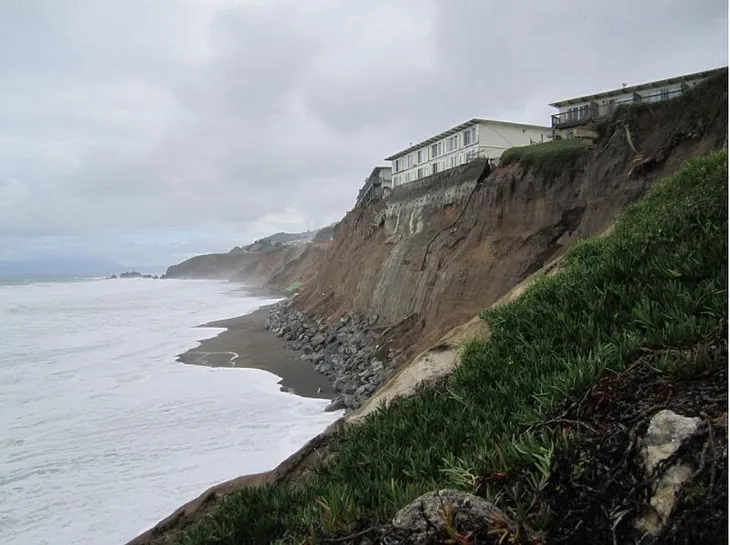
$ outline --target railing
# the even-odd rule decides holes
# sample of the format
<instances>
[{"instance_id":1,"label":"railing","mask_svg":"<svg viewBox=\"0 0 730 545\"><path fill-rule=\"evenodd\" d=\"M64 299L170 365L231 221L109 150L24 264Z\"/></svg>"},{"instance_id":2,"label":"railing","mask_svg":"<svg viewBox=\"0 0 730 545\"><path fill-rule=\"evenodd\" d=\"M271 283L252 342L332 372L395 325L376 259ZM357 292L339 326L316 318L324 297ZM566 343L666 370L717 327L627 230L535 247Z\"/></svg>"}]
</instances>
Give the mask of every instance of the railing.
<instances>
[{"instance_id":1,"label":"railing","mask_svg":"<svg viewBox=\"0 0 730 545\"><path fill-rule=\"evenodd\" d=\"M671 91L664 91L647 95L641 95L635 94L634 96L621 99L602 104L594 103L576 108L570 111L558 113L551 116L552 126L554 129L571 127L581 125L592 121L596 121L610 117L621 105L660 102L676 98L684 93L684 89L676 89Z\"/></svg>"},{"instance_id":2,"label":"railing","mask_svg":"<svg viewBox=\"0 0 730 545\"><path fill-rule=\"evenodd\" d=\"M356 201L356 206L363 206L374 200L380 200L383 196L383 191L382 180L377 186L374 179L368 179L364 187L359 191L357 200Z\"/></svg>"}]
</instances>

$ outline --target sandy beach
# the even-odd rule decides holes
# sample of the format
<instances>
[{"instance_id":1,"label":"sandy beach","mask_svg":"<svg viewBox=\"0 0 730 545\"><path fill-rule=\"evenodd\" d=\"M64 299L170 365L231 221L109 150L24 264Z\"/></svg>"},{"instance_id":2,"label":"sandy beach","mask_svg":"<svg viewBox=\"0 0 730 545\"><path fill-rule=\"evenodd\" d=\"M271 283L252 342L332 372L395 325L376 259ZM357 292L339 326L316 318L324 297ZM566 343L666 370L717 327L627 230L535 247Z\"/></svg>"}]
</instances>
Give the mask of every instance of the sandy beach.
<instances>
[{"instance_id":1,"label":"sandy beach","mask_svg":"<svg viewBox=\"0 0 730 545\"><path fill-rule=\"evenodd\" d=\"M280 384L282 391L288 391L300 396L330 399L334 396L334 392L327 378L314 370L313 365L300 359L300 353L284 348L285 342L263 328L271 307L263 307L253 313L230 319L207 323L198 327L227 328L214 338L202 340L199 346L178 356L178 361L189 364L257 369L270 372L281 378Z\"/></svg>"}]
</instances>

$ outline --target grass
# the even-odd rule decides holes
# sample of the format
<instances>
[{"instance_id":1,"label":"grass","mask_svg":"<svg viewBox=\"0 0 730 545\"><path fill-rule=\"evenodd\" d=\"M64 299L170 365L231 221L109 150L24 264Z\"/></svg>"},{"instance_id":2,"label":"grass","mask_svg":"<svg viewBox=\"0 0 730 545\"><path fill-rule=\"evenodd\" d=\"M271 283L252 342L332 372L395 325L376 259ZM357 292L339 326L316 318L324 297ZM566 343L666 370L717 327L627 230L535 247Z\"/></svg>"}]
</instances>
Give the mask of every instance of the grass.
<instances>
[{"instance_id":1,"label":"grass","mask_svg":"<svg viewBox=\"0 0 730 545\"><path fill-rule=\"evenodd\" d=\"M501 165L507 165L519 162L526 168L531 168L537 173L541 173L550 176L554 176L573 166L577 157L583 153L589 141L579 138L571 138L569 139L554 140L549 142L520 147L514 147L507 150L502 154Z\"/></svg>"},{"instance_id":2,"label":"grass","mask_svg":"<svg viewBox=\"0 0 730 545\"><path fill-rule=\"evenodd\" d=\"M541 424L566 399L584 394L606 370L620 372L634 362L644 349L681 346L697 342L727 319L727 197L727 150L686 162L679 172L655 185L644 198L624 211L610 236L585 240L567 253L564 273L536 281L521 298L501 308L485 310L481 315L492 327L492 342L473 340L464 346L461 366L439 387L420 390L416 395L380 409L359 426L347 429L328 465L295 489L286 487L245 490L229 496L211 517L194 527L180 543L186 545L292 542L347 530L356 524L389 519L396 511L426 491L446 487L475 491L500 505L514 517L542 528L550 524L549 513L528 514L530 503L549 477L553 451L567 447L568 436ZM676 372L677 368L667 364L664 373Z\"/></svg>"}]
</instances>

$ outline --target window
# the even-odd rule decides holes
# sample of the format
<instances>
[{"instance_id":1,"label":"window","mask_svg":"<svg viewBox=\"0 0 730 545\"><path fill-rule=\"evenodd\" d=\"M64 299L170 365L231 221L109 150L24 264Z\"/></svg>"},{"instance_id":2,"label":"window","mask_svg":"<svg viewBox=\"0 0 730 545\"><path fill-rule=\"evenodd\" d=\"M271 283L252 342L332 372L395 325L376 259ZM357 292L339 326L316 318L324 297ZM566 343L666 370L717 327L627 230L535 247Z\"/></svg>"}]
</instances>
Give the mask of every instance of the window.
<instances>
[{"instance_id":1,"label":"window","mask_svg":"<svg viewBox=\"0 0 730 545\"><path fill-rule=\"evenodd\" d=\"M438 155L438 144L433 144L431 147L431 157L432 159L437 157Z\"/></svg>"},{"instance_id":2,"label":"window","mask_svg":"<svg viewBox=\"0 0 730 545\"><path fill-rule=\"evenodd\" d=\"M457 157L455 156L451 156L449 164L450 164L450 168L454 168L458 164L456 163Z\"/></svg>"},{"instance_id":3,"label":"window","mask_svg":"<svg viewBox=\"0 0 730 545\"><path fill-rule=\"evenodd\" d=\"M424 168L419 168L417 171L417 179L424 177Z\"/></svg>"},{"instance_id":4,"label":"window","mask_svg":"<svg viewBox=\"0 0 730 545\"><path fill-rule=\"evenodd\" d=\"M434 174L436 174L438 171L438 163L434 162L436 163L432 163L431 167L432 167L431 173Z\"/></svg>"},{"instance_id":5,"label":"window","mask_svg":"<svg viewBox=\"0 0 730 545\"><path fill-rule=\"evenodd\" d=\"M458 135L453 136L455 137L449 137L446 141L446 153L449 153L454 151L459 148L458 147Z\"/></svg>"},{"instance_id":6,"label":"window","mask_svg":"<svg viewBox=\"0 0 730 545\"><path fill-rule=\"evenodd\" d=\"M406 183L410 182L410 172L407 172L404 176L404 183Z\"/></svg>"},{"instance_id":7,"label":"window","mask_svg":"<svg viewBox=\"0 0 730 545\"><path fill-rule=\"evenodd\" d=\"M446 140L446 153L449 153L455 150L453 139L454 138L450 137Z\"/></svg>"},{"instance_id":8,"label":"window","mask_svg":"<svg viewBox=\"0 0 730 545\"><path fill-rule=\"evenodd\" d=\"M463 132L463 146L469 146L475 143L476 139L476 127L472 127Z\"/></svg>"},{"instance_id":9,"label":"window","mask_svg":"<svg viewBox=\"0 0 730 545\"><path fill-rule=\"evenodd\" d=\"M439 156L443 155L444 151L444 143L443 141L438 143L438 156Z\"/></svg>"},{"instance_id":10,"label":"window","mask_svg":"<svg viewBox=\"0 0 730 545\"><path fill-rule=\"evenodd\" d=\"M400 183L400 177L398 176L394 176L393 179L394 186L398 186Z\"/></svg>"},{"instance_id":11,"label":"window","mask_svg":"<svg viewBox=\"0 0 730 545\"><path fill-rule=\"evenodd\" d=\"M665 89L667 88L663 89L662 89L660 93L660 100L668 100L670 96L670 92L669 89Z\"/></svg>"},{"instance_id":12,"label":"window","mask_svg":"<svg viewBox=\"0 0 730 545\"><path fill-rule=\"evenodd\" d=\"M408 154L410 155L406 156L405 168L411 168L413 165L413 154Z\"/></svg>"},{"instance_id":13,"label":"window","mask_svg":"<svg viewBox=\"0 0 730 545\"><path fill-rule=\"evenodd\" d=\"M402 164L400 159L396 159L395 162L394 166L394 170L395 172L399 172L401 170L401 166Z\"/></svg>"},{"instance_id":14,"label":"window","mask_svg":"<svg viewBox=\"0 0 730 545\"><path fill-rule=\"evenodd\" d=\"M417 153L417 164L422 164L420 163L424 162L424 150L419 150Z\"/></svg>"}]
</instances>

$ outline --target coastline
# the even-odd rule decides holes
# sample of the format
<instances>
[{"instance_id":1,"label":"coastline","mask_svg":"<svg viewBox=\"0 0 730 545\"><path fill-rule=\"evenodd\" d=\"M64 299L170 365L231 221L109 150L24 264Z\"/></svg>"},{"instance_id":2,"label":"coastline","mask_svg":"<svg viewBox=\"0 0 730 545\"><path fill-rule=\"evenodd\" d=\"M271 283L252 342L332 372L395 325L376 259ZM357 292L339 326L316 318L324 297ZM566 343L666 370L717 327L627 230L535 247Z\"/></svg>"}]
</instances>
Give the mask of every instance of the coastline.
<instances>
[{"instance_id":1,"label":"coastline","mask_svg":"<svg viewBox=\"0 0 730 545\"><path fill-rule=\"evenodd\" d=\"M286 342L271 332L263 329L273 305L268 305L248 314L232 318L210 322L196 326L202 328L225 328L225 330L214 337L198 341L199 345L177 356L177 361L185 364L262 370L273 374L280 378L280 390L303 397L325 399L332 399L335 395L335 391L327 377L317 372L313 364L300 358L301 353L285 347ZM247 293L252 293L246 288Z\"/></svg>"}]
</instances>

